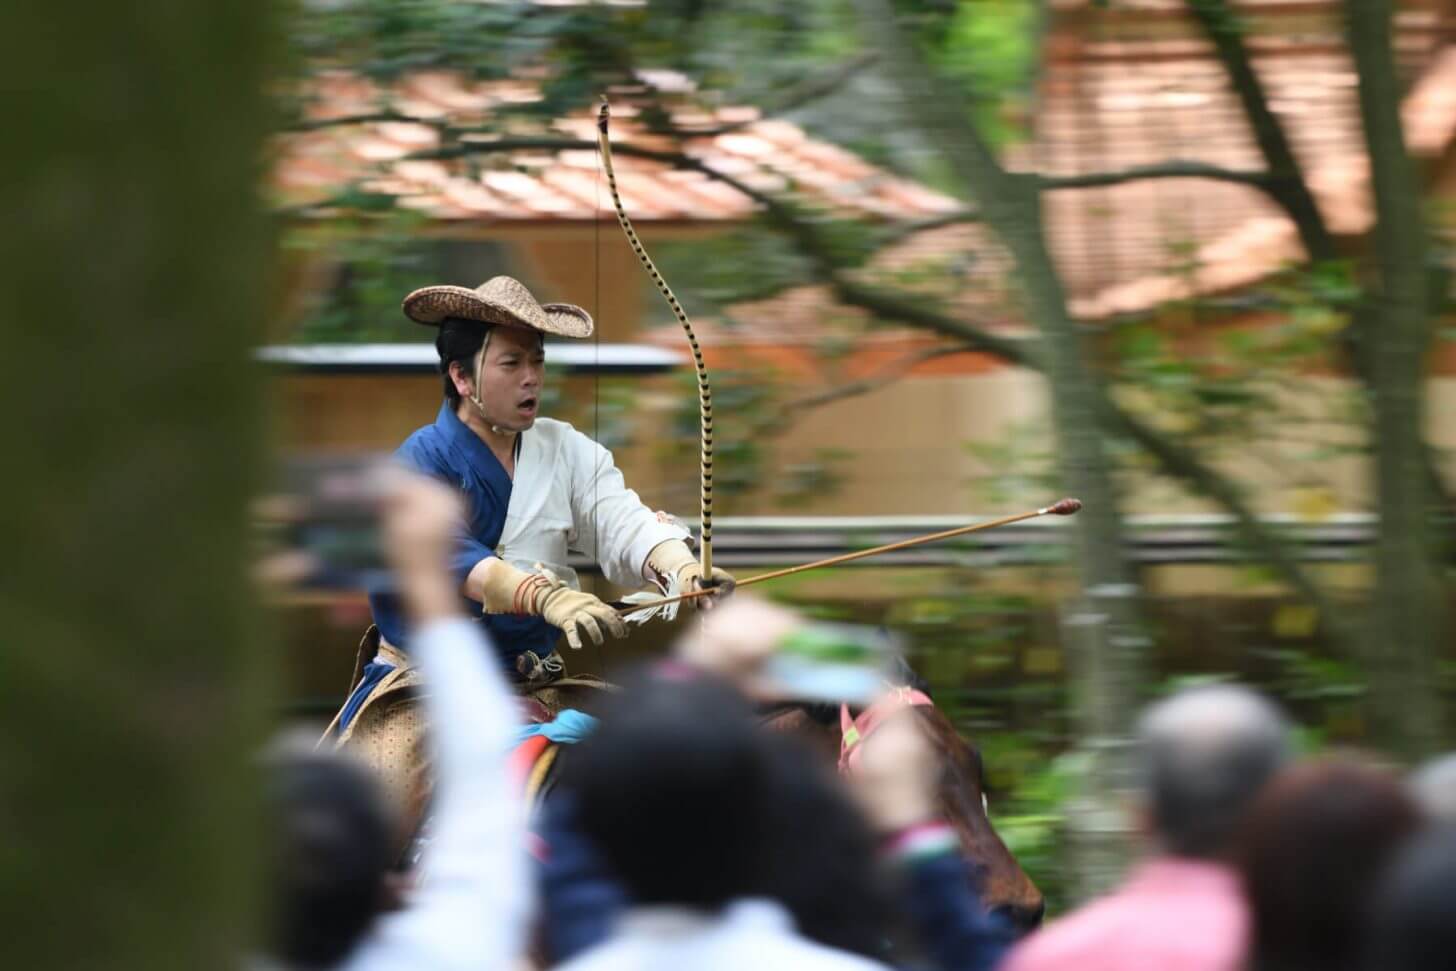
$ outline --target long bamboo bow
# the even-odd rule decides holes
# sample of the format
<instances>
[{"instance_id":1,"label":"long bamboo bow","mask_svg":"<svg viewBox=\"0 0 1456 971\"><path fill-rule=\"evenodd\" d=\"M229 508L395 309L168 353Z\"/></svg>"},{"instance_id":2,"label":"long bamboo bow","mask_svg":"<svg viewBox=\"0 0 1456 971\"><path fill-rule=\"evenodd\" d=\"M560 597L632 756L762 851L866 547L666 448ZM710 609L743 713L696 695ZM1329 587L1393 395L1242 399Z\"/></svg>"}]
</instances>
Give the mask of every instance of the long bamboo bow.
<instances>
[{"instance_id":1,"label":"long bamboo bow","mask_svg":"<svg viewBox=\"0 0 1456 971\"><path fill-rule=\"evenodd\" d=\"M604 96L598 116L598 140L604 169L618 221L632 248L683 329L691 349L696 369L700 408L701 442L700 455L701 575L705 584L712 578L712 483L713 449L711 389L702 353L688 316L647 253L628 216L619 194L613 168L609 134L610 106Z\"/></svg>"}]
</instances>

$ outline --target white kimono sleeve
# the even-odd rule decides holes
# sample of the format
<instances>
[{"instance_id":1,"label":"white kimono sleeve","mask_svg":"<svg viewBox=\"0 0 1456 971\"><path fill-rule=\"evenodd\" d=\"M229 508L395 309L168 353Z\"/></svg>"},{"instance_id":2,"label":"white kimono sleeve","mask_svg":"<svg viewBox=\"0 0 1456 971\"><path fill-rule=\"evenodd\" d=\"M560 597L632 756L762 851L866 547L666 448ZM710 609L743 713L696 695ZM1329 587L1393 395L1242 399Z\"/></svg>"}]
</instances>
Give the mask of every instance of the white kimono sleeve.
<instances>
[{"instance_id":1,"label":"white kimono sleeve","mask_svg":"<svg viewBox=\"0 0 1456 971\"><path fill-rule=\"evenodd\" d=\"M639 587L647 577L645 568L647 556L654 547L668 540L688 538L686 529L659 518L658 514L644 505L634 491L628 488L609 451L583 434L571 428L562 449L571 465L571 502L575 529L570 545L576 552L596 558L608 579L619 586Z\"/></svg>"}]
</instances>

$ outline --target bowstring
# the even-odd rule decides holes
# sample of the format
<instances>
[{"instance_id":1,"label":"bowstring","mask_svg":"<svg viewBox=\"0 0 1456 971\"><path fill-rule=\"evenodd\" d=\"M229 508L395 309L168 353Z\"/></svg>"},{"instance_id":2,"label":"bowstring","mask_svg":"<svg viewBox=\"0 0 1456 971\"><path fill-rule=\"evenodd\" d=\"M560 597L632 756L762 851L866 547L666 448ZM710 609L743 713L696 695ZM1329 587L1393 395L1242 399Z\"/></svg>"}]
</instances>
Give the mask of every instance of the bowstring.
<instances>
[{"instance_id":1,"label":"bowstring","mask_svg":"<svg viewBox=\"0 0 1456 971\"><path fill-rule=\"evenodd\" d=\"M594 179L593 240L593 315L595 323L593 329L593 441L600 446L600 332L602 324L601 317L601 178L600 149L598 149L599 160ZM593 559L605 581L605 572L600 559L600 477L602 471L599 458L593 480L593 502L592 507L593 529ZM602 678L606 679L606 669L602 645L594 642L598 672Z\"/></svg>"}]
</instances>

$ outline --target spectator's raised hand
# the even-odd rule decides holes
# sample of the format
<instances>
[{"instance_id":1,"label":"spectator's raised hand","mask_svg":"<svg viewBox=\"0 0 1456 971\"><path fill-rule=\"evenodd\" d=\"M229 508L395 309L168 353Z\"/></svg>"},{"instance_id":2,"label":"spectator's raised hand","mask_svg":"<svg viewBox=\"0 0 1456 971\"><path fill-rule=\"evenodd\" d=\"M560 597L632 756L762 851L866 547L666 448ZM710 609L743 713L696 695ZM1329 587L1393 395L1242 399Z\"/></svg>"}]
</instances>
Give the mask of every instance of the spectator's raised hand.
<instances>
[{"instance_id":1,"label":"spectator's raised hand","mask_svg":"<svg viewBox=\"0 0 1456 971\"><path fill-rule=\"evenodd\" d=\"M937 817L937 765L934 751L913 710L905 709L891 715L860 743L861 751L850 781L857 798L874 825L884 832L895 832Z\"/></svg>"},{"instance_id":2,"label":"spectator's raised hand","mask_svg":"<svg viewBox=\"0 0 1456 971\"><path fill-rule=\"evenodd\" d=\"M680 661L730 680L749 696L766 700L774 694L763 679L764 666L776 651L783 637L803 622L794 612L750 596L738 596L706 615L700 627L689 632L678 641L675 650Z\"/></svg>"},{"instance_id":3,"label":"spectator's raised hand","mask_svg":"<svg viewBox=\"0 0 1456 971\"><path fill-rule=\"evenodd\" d=\"M448 570L448 558L462 517L462 507L458 494L441 483L427 477L401 472L386 491L382 509L382 540L386 558L395 569L400 590L406 605L417 624L457 614L460 610L457 588Z\"/></svg>"}]
</instances>

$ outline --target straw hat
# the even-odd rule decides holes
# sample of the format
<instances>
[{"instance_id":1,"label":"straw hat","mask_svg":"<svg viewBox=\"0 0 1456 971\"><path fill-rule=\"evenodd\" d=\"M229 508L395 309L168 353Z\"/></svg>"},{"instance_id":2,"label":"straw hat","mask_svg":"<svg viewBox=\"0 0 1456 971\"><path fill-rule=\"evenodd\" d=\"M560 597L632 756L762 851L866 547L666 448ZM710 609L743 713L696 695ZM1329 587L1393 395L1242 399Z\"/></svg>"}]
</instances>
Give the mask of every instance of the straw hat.
<instances>
[{"instance_id":1,"label":"straw hat","mask_svg":"<svg viewBox=\"0 0 1456 971\"><path fill-rule=\"evenodd\" d=\"M525 327L545 333L574 338L584 338L592 335L594 327L592 317L581 307L562 303L539 304L526 287L516 279L506 276L496 276L473 290L453 285L430 286L412 292L403 301L402 310L411 319L422 324L438 325L448 317L477 321L486 324Z\"/></svg>"}]
</instances>

